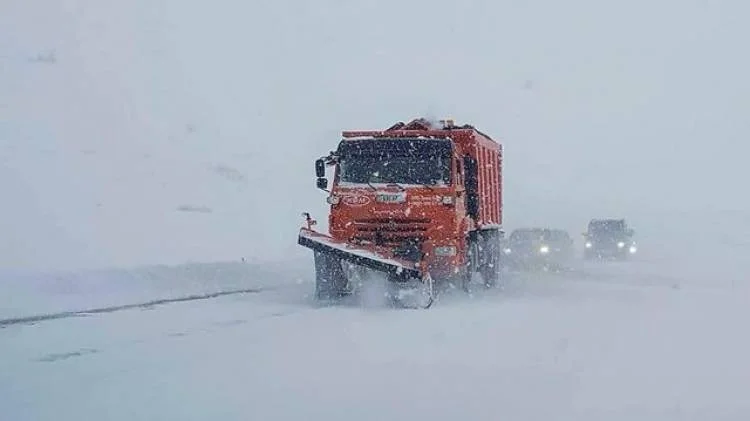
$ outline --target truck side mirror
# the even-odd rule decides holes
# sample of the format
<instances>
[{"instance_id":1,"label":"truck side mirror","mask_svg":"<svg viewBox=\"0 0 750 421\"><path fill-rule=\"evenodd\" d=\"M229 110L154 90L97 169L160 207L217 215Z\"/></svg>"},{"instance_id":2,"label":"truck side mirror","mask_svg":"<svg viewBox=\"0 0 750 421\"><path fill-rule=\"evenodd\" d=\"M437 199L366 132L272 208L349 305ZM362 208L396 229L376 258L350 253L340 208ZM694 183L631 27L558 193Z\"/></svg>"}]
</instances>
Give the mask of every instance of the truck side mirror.
<instances>
[{"instance_id":1,"label":"truck side mirror","mask_svg":"<svg viewBox=\"0 0 750 421\"><path fill-rule=\"evenodd\" d=\"M328 186L328 179L323 177L318 177L317 180L317 188L318 188L322 190L326 190Z\"/></svg>"},{"instance_id":2,"label":"truck side mirror","mask_svg":"<svg viewBox=\"0 0 750 421\"><path fill-rule=\"evenodd\" d=\"M325 163L323 159L319 159L315 161L315 166L316 176L319 178L325 177Z\"/></svg>"}]
</instances>

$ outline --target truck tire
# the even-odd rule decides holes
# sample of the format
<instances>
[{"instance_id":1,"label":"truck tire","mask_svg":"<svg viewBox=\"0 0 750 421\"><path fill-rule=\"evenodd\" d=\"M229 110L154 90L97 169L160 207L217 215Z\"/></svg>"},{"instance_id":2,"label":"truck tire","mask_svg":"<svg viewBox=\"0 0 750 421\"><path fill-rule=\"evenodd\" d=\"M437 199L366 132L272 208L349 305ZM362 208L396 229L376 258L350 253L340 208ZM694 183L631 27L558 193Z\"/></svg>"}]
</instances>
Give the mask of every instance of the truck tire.
<instances>
[{"instance_id":1,"label":"truck tire","mask_svg":"<svg viewBox=\"0 0 750 421\"><path fill-rule=\"evenodd\" d=\"M490 288L496 286L500 279L501 263L501 252L500 235L497 230L482 232L479 237L481 246L481 257L479 267L479 271L484 281L486 287Z\"/></svg>"},{"instance_id":2,"label":"truck tire","mask_svg":"<svg viewBox=\"0 0 750 421\"><path fill-rule=\"evenodd\" d=\"M470 293L470 286L474 272L471 270L471 266L467 265L463 270L459 271L458 277L458 281L461 291L466 293Z\"/></svg>"},{"instance_id":3,"label":"truck tire","mask_svg":"<svg viewBox=\"0 0 750 421\"><path fill-rule=\"evenodd\" d=\"M316 300L329 300L343 297L346 293L348 281L343 269L340 259L333 256L315 251L314 254L316 280L315 295Z\"/></svg>"},{"instance_id":4,"label":"truck tire","mask_svg":"<svg viewBox=\"0 0 750 421\"><path fill-rule=\"evenodd\" d=\"M470 235L466 240L467 249L466 250L466 264L461 268L456 276L459 287L463 292L470 293L470 287L474 274L478 272L481 255L478 239L474 235Z\"/></svg>"}]
</instances>

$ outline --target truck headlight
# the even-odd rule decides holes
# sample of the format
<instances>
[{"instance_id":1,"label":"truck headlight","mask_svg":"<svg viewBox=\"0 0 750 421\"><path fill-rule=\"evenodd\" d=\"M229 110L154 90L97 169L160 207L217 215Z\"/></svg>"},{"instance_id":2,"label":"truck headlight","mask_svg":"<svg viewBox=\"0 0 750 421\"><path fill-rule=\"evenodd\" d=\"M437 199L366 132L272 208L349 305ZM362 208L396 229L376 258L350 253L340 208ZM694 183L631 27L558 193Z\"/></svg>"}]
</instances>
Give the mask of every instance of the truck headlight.
<instances>
[{"instance_id":1,"label":"truck headlight","mask_svg":"<svg viewBox=\"0 0 750 421\"><path fill-rule=\"evenodd\" d=\"M504 248L503 252L505 253L503 254L511 254L512 251L511 248Z\"/></svg>"},{"instance_id":2,"label":"truck headlight","mask_svg":"<svg viewBox=\"0 0 750 421\"><path fill-rule=\"evenodd\" d=\"M623 242L618 242L618 245L617 243L618 248L623 248L625 247L625 243Z\"/></svg>"},{"instance_id":3,"label":"truck headlight","mask_svg":"<svg viewBox=\"0 0 750 421\"><path fill-rule=\"evenodd\" d=\"M585 248L592 248L592 243L590 242L586 242L585 244Z\"/></svg>"},{"instance_id":4,"label":"truck headlight","mask_svg":"<svg viewBox=\"0 0 750 421\"><path fill-rule=\"evenodd\" d=\"M441 199L441 203L445 205L449 205L454 204L454 197L452 196L442 196Z\"/></svg>"},{"instance_id":5,"label":"truck headlight","mask_svg":"<svg viewBox=\"0 0 750 421\"><path fill-rule=\"evenodd\" d=\"M329 196L326 198L326 202L332 205L335 205L339 203L340 202L340 198L339 196L331 195L333 196Z\"/></svg>"},{"instance_id":6,"label":"truck headlight","mask_svg":"<svg viewBox=\"0 0 750 421\"><path fill-rule=\"evenodd\" d=\"M457 252L457 250L455 246L439 246L434 248L434 251L435 255L440 256L455 256Z\"/></svg>"},{"instance_id":7,"label":"truck headlight","mask_svg":"<svg viewBox=\"0 0 750 421\"><path fill-rule=\"evenodd\" d=\"M630 253L633 254L637 252L637 247L634 245L630 247L629 250Z\"/></svg>"},{"instance_id":8,"label":"truck headlight","mask_svg":"<svg viewBox=\"0 0 750 421\"><path fill-rule=\"evenodd\" d=\"M539 252L543 254L547 254L549 251L549 247L546 245L544 245L540 247Z\"/></svg>"}]
</instances>

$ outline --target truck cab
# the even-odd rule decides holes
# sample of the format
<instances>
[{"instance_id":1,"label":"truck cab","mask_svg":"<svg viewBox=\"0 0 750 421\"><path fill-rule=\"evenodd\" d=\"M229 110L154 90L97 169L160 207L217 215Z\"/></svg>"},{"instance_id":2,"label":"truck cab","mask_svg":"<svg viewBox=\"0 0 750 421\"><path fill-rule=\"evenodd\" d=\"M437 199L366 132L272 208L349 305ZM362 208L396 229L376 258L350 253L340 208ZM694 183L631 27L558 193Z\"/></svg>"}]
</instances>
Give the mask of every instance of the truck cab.
<instances>
[{"instance_id":1,"label":"truck cab","mask_svg":"<svg viewBox=\"0 0 750 421\"><path fill-rule=\"evenodd\" d=\"M500 145L471 126L455 126L451 120L442 121L439 127L421 118L407 123L399 123L383 131L344 131L335 151L315 162L317 187L329 193L326 199L329 206L329 234L334 240L366 249L372 246L389 249L397 257L425 267L433 277L450 278L458 273L484 270L483 276L493 283L499 266L502 213L502 155ZM330 190L325 167L333 167Z\"/></svg>"},{"instance_id":2,"label":"truck cab","mask_svg":"<svg viewBox=\"0 0 750 421\"><path fill-rule=\"evenodd\" d=\"M449 256L456 256L456 240L459 226L466 218L466 192L462 175L462 164L458 157L459 151L450 139L387 138L359 138L341 141L336 152L333 186L327 200L331 207L329 215L329 228L331 236L357 244L373 244L392 247L398 256L417 261L433 252Z\"/></svg>"}]
</instances>

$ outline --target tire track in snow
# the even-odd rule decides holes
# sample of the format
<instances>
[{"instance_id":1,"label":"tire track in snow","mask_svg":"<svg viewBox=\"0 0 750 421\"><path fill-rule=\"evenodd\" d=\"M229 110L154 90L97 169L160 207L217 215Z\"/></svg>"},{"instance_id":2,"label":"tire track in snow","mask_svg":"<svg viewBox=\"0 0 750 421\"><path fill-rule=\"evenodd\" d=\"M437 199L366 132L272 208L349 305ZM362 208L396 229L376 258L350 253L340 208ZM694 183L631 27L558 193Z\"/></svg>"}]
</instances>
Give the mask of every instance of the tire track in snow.
<instances>
[{"instance_id":1,"label":"tire track in snow","mask_svg":"<svg viewBox=\"0 0 750 421\"><path fill-rule=\"evenodd\" d=\"M158 341L166 339L184 338L199 335L215 333L224 329L237 327L272 318L292 316L300 313L302 311L279 311L277 310L245 319L236 319L221 321L214 321L203 327L192 327L186 330L168 331L157 332L154 337L133 337L113 343L108 343L103 346L92 347L88 346L80 347L67 351L48 352L41 356L28 360L35 363L55 363L73 358L84 358L91 355L98 354L106 354L113 348L121 352L136 346L157 346Z\"/></svg>"},{"instance_id":2,"label":"tire track in snow","mask_svg":"<svg viewBox=\"0 0 750 421\"><path fill-rule=\"evenodd\" d=\"M157 299L145 302L104 307L82 310L51 313L14 318L0 319L0 329L13 325L24 324L31 324L46 321L85 316L92 314L96 314L109 313L140 308L143 309L163 305L182 302L211 299L223 296L243 294L252 294L267 291L265 288L247 288L242 289L222 291L211 293L190 295L181 297Z\"/></svg>"}]
</instances>

